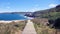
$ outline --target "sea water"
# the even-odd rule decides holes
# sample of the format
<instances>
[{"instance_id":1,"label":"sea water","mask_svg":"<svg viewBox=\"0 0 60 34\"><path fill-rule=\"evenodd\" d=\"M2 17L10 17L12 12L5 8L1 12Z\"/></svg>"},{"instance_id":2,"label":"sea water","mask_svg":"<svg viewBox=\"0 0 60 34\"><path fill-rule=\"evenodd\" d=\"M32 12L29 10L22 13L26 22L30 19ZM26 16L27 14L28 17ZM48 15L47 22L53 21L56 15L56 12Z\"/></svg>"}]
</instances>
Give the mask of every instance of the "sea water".
<instances>
[{"instance_id":1,"label":"sea water","mask_svg":"<svg viewBox=\"0 0 60 34\"><path fill-rule=\"evenodd\" d=\"M4 13L6 14L2 13L0 15L0 20L25 20L28 19L24 16L19 14L14 14L6 13L8 14Z\"/></svg>"}]
</instances>

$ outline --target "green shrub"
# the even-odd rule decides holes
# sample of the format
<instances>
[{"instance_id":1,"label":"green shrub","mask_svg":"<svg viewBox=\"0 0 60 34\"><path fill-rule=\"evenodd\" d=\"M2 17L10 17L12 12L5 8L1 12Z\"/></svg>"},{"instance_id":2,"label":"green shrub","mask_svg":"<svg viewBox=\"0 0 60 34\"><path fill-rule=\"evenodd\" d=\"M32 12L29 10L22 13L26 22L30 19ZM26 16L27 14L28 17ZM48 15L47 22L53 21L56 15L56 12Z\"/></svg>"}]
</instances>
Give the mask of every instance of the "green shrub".
<instances>
[{"instance_id":1,"label":"green shrub","mask_svg":"<svg viewBox=\"0 0 60 34\"><path fill-rule=\"evenodd\" d=\"M54 20L58 18L60 18L60 12L51 12L47 14L43 14L42 17L42 18L46 18Z\"/></svg>"}]
</instances>

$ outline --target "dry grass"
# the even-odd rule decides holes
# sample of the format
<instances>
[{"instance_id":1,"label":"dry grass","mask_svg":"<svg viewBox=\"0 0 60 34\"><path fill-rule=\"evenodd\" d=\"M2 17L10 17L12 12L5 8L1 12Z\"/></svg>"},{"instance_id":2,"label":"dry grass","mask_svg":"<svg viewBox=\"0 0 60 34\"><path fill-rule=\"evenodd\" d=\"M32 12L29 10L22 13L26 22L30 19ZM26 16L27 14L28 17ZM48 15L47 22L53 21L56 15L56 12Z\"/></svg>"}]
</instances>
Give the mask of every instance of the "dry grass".
<instances>
[{"instance_id":1,"label":"dry grass","mask_svg":"<svg viewBox=\"0 0 60 34\"><path fill-rule=\"evenodd\" d=\"M0 23L0 34L17 34L18 30L20 32L22 32L22 31L24 28L27 22L27 20L23 21L20 21L16 22L12 21L11 23ZM19 34L20 34L21 33L19 33Z\"/></svg>"},{"instance_id":2,"label":"dry grass","mask_svg":"<svg viewBox=\"0 0 60 34\"><path fill-rule=\"evenodd\" d=\"M45 18L41 19L35 19L31 20L35 23L34 24L37 34L55 34L55 29L52 29L47 26L46 27L46 23L48 23L48 19L43 19Z\"/></svg>"}]
</instances>

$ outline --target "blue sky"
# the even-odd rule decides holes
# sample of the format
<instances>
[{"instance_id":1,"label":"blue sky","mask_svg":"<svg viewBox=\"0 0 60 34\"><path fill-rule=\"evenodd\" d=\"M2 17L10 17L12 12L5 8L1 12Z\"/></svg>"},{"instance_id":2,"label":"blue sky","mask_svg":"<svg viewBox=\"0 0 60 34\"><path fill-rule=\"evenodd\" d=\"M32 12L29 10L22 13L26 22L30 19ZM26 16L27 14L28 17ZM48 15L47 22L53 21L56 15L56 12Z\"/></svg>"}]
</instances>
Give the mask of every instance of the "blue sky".
<instances>
[{"instance_id":1,"label":"blue sky","mask_svg":"<svg viewBox=\"0 0 60 34\"><path fill-rule=\"evenodd\" d=\"M60 0L0 0L0 12L30 12L31 11L32 12L40 10L48 9L54 7L59 4L60 4Z\"/></svg>"}]
</instances>

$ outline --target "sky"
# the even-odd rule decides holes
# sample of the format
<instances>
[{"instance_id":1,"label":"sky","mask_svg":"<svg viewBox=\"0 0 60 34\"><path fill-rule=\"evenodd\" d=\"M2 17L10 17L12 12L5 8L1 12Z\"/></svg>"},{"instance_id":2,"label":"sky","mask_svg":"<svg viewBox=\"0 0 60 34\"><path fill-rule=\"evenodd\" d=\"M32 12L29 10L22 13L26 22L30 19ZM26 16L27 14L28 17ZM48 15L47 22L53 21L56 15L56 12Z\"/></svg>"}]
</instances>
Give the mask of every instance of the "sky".
<instances>
[{"instance_id":1,"label":"sky","mask_svg":"<svg viewBox=\"0 0 60 34\"><path fill-rule=\"evenodd\" d=\"M43 10L47 9L52 8L60 4L60 0L0 0L0 12L35 12L33 11Z\"/></svg>"}]
</instances>

